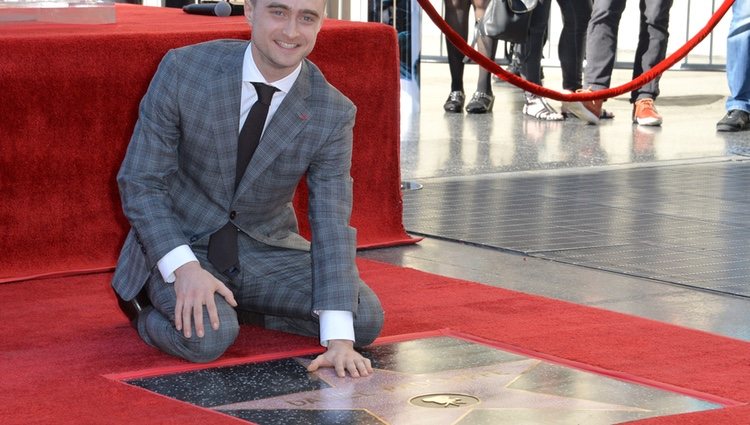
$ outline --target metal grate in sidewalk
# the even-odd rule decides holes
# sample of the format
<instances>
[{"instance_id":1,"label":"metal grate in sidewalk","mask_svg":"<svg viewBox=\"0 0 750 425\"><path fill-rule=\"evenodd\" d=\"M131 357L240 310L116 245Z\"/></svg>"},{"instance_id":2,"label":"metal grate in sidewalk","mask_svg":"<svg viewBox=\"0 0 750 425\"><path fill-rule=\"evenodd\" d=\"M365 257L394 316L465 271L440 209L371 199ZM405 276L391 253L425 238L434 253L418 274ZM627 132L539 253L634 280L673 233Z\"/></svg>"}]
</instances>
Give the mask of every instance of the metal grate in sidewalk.
<instances>
[{"instance_id":1,"label":"metal grate in sidewalk","mask_svg":"<svg viewBox=\"0 0 750 425\"><path fill-rule=\"evenodd\" d=\"M750 297L750 160L715 163L600 170L577 174L526 174L515 176L484 176L436 182L424 182L423 189L404 192L404 222L408 232L523 253L552 260L725 293Z\"/></svg>"}]
</instances>

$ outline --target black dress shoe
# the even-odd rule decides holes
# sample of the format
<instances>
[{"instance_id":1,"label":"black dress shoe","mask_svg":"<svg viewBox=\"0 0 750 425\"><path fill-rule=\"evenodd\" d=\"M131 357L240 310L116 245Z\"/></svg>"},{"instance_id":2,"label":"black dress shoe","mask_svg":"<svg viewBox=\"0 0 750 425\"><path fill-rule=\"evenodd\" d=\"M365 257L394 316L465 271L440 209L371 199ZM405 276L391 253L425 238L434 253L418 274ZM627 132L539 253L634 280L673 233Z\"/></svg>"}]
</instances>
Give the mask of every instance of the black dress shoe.
<instances>
[{"instance_id":1,"label":"black dress shoe","mask_svg":"<svg viewBox=\"0 0 750 425\"><path fill-rule=\"evenodd\" d=\"M737 109L729 111L717 124L717 131L724 132L735 132L750 129L750 113Z\"/></svg>"},{"instance_id":2,"label":"black dress shoe","mask_svg":"<svg viewBox=\"0 0 750 425\"><path fill-rule=\"evenodd\" d=\"M117 299L118 305L121 310L128 319L131 324L131 326L137 330L137 322L138 318L142 313L145 308L151 305L150 301L146 293L145 286L136 296L135 298L129 301L123 300L115 290L114 292Z\"/></svg>"}]
</instances>

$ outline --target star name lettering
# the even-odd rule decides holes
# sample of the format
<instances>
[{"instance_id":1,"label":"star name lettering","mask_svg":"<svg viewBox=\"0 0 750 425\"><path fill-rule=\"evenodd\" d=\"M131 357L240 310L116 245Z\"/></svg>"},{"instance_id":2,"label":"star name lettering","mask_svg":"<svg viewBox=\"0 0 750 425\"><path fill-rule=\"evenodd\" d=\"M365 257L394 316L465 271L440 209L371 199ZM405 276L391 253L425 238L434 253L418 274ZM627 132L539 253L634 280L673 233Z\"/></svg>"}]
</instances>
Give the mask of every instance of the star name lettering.
<instances>
[{"instance_id":1,"label":"star name lettering","mask_svg":"<svg viewBox=\"0 0 750 425\"><path fill-rule=\"evenodd\" d=\"M462 376L456 376L449 378L427 378L420 380L409 381L393 385L383 385L382 390L390 392L396 392L411 388L427 388L445 384L455 384L465 382L472 382L478 379L495 378L508 375L502 371L485 370L474 373L468 373Z\"/></svg>"},{"instance_id":2,"label":"star name lettering","mask_svg":"<svg viewBox=\"0 0 750 425\"><path fill-rule=\"evenodd\" d=\"M375 396L378 394L358 391L353 393L346 391L336 392L332 391L327 393L325 399L318 397L307 397L295 399L284 399L285 403L289 404L296 407L303 407L318 404L323 402L328 403L335 399L340 399L351 400Z\"/></svg>"}]
</instances>

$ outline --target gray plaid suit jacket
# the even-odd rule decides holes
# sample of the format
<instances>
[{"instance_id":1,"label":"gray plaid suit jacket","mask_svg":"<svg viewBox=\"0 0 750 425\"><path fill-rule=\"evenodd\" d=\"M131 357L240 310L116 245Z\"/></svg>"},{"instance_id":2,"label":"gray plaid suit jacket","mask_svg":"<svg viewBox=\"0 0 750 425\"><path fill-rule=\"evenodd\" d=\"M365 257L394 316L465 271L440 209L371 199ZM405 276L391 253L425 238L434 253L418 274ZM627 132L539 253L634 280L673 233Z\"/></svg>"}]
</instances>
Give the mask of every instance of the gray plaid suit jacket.
<instances>
[{"instance_id":1,"label":"gray plaid suit jacket","mask_svg":"<svg viewBox=\"0 0 750 425\"><path fill-rule=\"evenodd\" d=\"M261 141L235 193L234 186L240 103L242 59L249 42L238 40L218 40L172 50L165 55L140 105L140 114L125 157L117 177L124 211L132 227L122 247L112 285L125 301L134 298L152 273L159 273L156 264L164 255L179 245L206 246L210 235L231 219L239 229L256 240L269 245L311 251L313 268L313 310L346 310L356 313L359 278L355 263L356 233L349 225L352 202L352 181L350 174L352 147L352 131L356 109L352 102L328 83L315 65L305 59L298 79L268 124ZM305 173L309 190L309 214L313 240L309 242L299 235L292 200L297 185Z\"/></svg>"}]
</instances>

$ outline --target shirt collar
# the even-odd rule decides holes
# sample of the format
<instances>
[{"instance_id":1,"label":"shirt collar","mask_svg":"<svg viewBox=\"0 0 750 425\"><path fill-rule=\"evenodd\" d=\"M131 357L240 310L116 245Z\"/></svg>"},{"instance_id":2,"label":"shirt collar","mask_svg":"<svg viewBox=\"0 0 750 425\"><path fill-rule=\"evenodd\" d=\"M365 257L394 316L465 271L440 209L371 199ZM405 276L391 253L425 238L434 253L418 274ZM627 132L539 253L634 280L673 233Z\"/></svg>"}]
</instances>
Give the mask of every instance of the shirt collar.
<instances>
[{"instance_id":1,"label":"shirt collar","mask_svg":"<svg viewBox=\"0 0 750 425\"><path fill-rule=\"evenodd\" d=\"M257 67L252 56L251 49L251 43L248 43L244 56L243 62L242 79L243 82L262 82L273 86L285 93L289 92L301 71L301 62L291 74L279 80L272 82L267 82Z\"/></svg>"}]
</instances>

